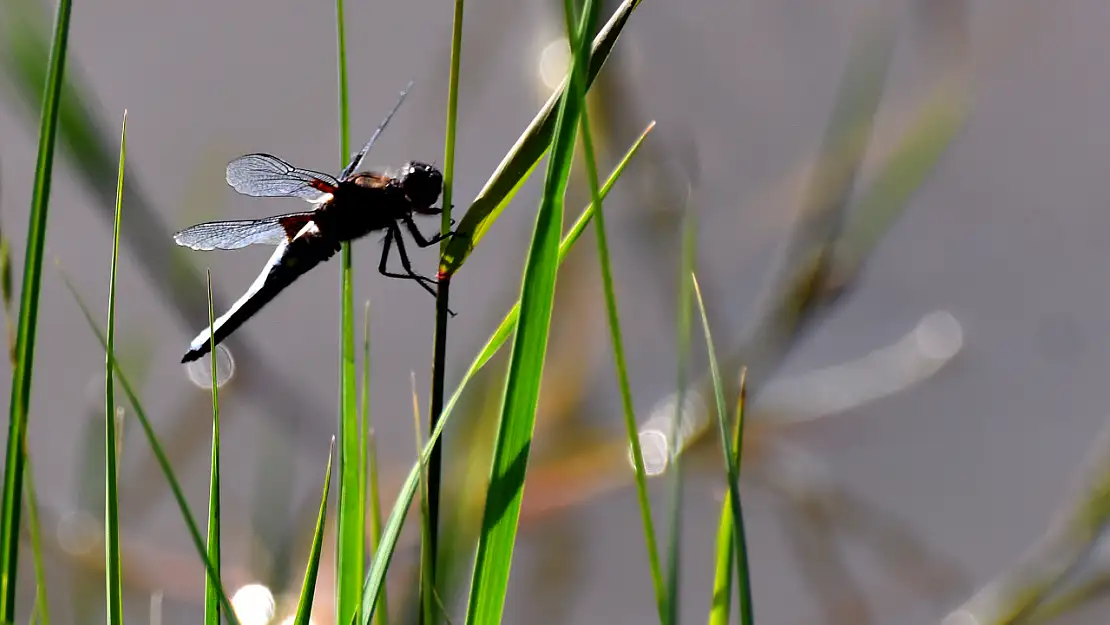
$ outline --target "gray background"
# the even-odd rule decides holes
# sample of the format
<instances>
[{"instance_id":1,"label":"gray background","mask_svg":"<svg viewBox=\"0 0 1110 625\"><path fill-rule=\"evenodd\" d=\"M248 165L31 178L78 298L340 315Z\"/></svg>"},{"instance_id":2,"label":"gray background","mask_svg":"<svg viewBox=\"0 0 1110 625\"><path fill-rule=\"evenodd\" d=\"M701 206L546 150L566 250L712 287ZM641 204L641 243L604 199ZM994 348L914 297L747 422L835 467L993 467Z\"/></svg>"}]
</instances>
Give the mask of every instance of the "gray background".
<instances>
[{"instance_id":1,"label":"gray background","mask_svg":"<svg viewBox=\"0 0 1110 625\"><path fill-rule=\"evenodd\" d=\"M947 308L965 327L967 346L956 363L926 385L793 435L828 462L838 481L904 519L930 545L965 568L976 586L1013 561L1042 530L1081 456L1104 422L1108 340L1106 171L1110 158L1110 89L1101 68L1110 51L1110 5L1096 0L980 2L973 3L974 104L970 119L940 166L877 252L855 294L797 349L787 368L795 372L851 358L896 339L928 311ZM244 152L269 151L305 167L338 171L333 6L329 3L194 0L187 2L77 2L73 12L71 57L109 120L129 109L129 175L150 191L175 229L215 216L251 217L300 209L294 201L237 197L223 182L223 163ZM618 48L642 113L659 121L660 134L690 131L701 161L699 240L708 296L731 315L723 341L747 319L796 204L753 201L816 149L864 1L647 2L636 11ZM60 155L52 199L30 436L42 505L64 510L73 505L81 416L95 401L104 358L51 264L59 259L98 312L106 305L110 233ZM441 160L450 4L417 0L400 3L347 2L353 143L368 135L409 78L418 84L369 159L371 164L398 164L408 159ZM467 3L455 205L466 206L547 95L534 79L538 51L559 26L548 6L504 1ZM297 434L293 500L316 489L335 420L338 264L334 261L302 279L240 331L265 344L264 355L308 391L316 436ZM412 456L409 374L426 390L434 321L431 300L415 286L376 275L378 241L370 237L356 245L356 302L372 298L375 366L372 387L384 465L407 466ZM555 522L581 524L587 565L565 600L567 623L639 623L653 620L653 606L633 490L628 489L564 513ZM538 193L538 175L516 199L453 283L450 386L515 293ZM614 235L613 252L637 406L644 411L674 385L672 311L659 309L657 276L640 270L631 238ZM126 253L121 257L120 333L152 349L142 388L156 423L197 394L177 362L197 329L175 323ZM812 623L817 616L766 501L756 496L747 505L756 608L761 623ZM687 495L683 622L703 619L711 578L719 476L699 475ZM3 222L19 259L34 166L36 125L9 100L0 111ZM248 495L255 465L249 453L269 425L254 407L242 404L224 432L227 501ZM903 111L923 92L921 39L906 16L882 116ZM194 256L225 292L236 295L249 284L270 252L253 249ZM188 539L169 504L127 533L188 551ZM921 623L936 620L965 597L958 594L948 605L906 600L880 612L881 623ZM619 432L617 391L607 367L600 367L597 396L612 432ZM533 607L512 580L506 622L534 622ZM202 459L186 471L191 499L203 510L206 471ZM609 223L614 232L637 217L637 206L617 201ZM135 438L123 470L138 465L146 447ZM1104 622L1104 611L1091 609L1072 622ZM417 252L419 270L432 272L433 253ZM467 73L480 70L487 78L468 88ZM865 560L860 579L875 581ZM208 431L200 411L195 427Z\"/></svg>"}]
</instances>

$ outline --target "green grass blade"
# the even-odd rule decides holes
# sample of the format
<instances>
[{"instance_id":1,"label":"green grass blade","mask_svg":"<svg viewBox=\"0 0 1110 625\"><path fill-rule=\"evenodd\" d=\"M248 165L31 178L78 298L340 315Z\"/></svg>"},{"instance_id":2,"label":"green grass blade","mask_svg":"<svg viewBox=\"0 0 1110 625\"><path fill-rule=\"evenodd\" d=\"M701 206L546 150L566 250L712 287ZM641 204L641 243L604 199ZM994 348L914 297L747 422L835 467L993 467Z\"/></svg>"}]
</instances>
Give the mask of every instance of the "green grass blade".
<instances>
[{"instance_id":1,"label":"green grass blade","mask_svg":"<svg viewBox=\"0 0 1110 625\"><path fill-rule=\"evenodd\" d=\"M733 539L733 528L743 526L741 502L739 495L739 466L741 450L731 442L726 417L726 405L721 375L709 325L708 317L699 285L695 275L691 274L690 278L696 299L706 343L707 353L717 412L718 433L721 441L728 482L727 499L726 503L731 517L729 525L724 533L735 554L736 568L742 586L749 584L746 547L743 541ZM753 612L750 599L741 603L741 621L743 625L752 625ZM731 588L725 587L726 595L731 596ZM731 578L730 569L727 576Z\"/></svg>"},{"instance_id":2,"label":"green grass blade","mask_svg":"<svg viewBox=\"0 0 1110 625\"><path fill-rule=\"evenodd\" d=\"M688 206L683 221L683 231L680 279L678 291L677 332L677 398L670 440L677 441L679 424L688 419L685 394L689 372L689 361L691 322L691 291L696 241L696 218ZM664 623L674 625L678 623L679 606L682 504L683 493L682 484L682 454L674 453L671 460L673 464L670 468L670 527L668 543L667 611Z\"/></svg>"},{"instance_id":3,"label":"green grass blade","mask_svg":"<svg viewBox=\"0 0 1110 625\"><path fill-rule=\"evenodd\" d=\"M38 621L43 625L50 625L51 621L47 594L46 579L41 534L41 524L38 509L38 500L34 483L32 463L28 460L25 466L25 487L24 496L27 510L29 535L33 555L36 586L36 597L35 604Z\"/></svg>"},{"instance_id":4,"label":"green grass blade","mask_svg":"<svg viewBox=\"0 0 1110 625\"><path fill-rule=\"evenodd\" d=\"M333 436L330 448L321 501L310 554L294 620L294 625L308 625L310 618L319 567L319 563L322 547L325 526L328 498L330 487L332 468L332 461L335 450L335 441Z\"/></svg>"},{"instance_id":5,"label":"green grass blade","mask_svg":"<svg viewBox=\"0 0 1110 625\"><path fill-rule=\"evenodd\" d=\"M754 621L754 605L751 592L750 573L746 556L747 552L746 530L742 513L734 517L733 540L737 543L736 548L739 553L745 554L738 572L738 577L742 625L752 625ZM747 399L747 368L742 368L739 377L739 390L732 434L733 450L733 462L737 469L737 481L740 475L741 457L743 446L743 432ZM739 488L731 485L730 488Z\"/></svg>"},{"instance_id":6,"label":"green grass blade","mask_svg":"<svg viewBox=\"0 0 1110 625\"><path fill-rule=\"evenodd\" d=\"M363 515L369 514L371 549L376 550L381 538L382 528L380 498L380 483L377 463L375 435L370 423L369 403L370 375L370 303L368 299L365 307L364 326L361 425L360 437L362 444L360 473L362 480L360 487L360 506ZM377 625L388 625L388 605L386 593L382 593L377 604ZM363 619L361 604L358 623ZM368 511L366 496L370 498Z\"/></svg>"},{"instance_id":7,"label":"green grass blade","mask_svg":"<svg viewBox=\"0 0 1110 625\"><path fill-rule=\"evenodd\" d=\"M212 410L212 438L207 548L208 558L218 576L221 570L220 511L220 436L218 387L217 370L217 354L214 330L214 311L211 272L206 271L210 337L210 347ZM216 580L206 575L205 606L205 625L220 625L219 591Z\"/></svg>"},{"instance_id":8,"label":"green grass blade","mask_svg":"<svg viewBox=\"0 0 1110 625\"><path fill-rule=\"evenodd\" d=\"M338 463L339 490L337 500L336 587L336 606L337 622L347 622L356 617L361 603L362 579L365 569L365 509L359 506L361 477L359 472L361 448L359 437L355 360L353 284L353 256L350 242L342 244L341 257L341 311ZM339 127L342 168L350 157L349 108L348 83L345 36L344 0L336 0L339 119Z\"/></svg>"},{"instance_id":9,"label":"green grass blade","mask_svg":"<svg viewBox=\"0 0 1110 625\"><path fill-rule=\"evenodd\" d=\"M114 392L114 365L115 309L120 225L121 221L122 197L126 151L126 124L127 114L125 109L122 124L117 183L117 188L107 317L105 375L105 517L106 599L107 615L106 622L110 625L119 625L123 623L121 568L119 532L119 513L117 455L116 411Z\"/></svg>"},{"instance_id":10,"label":"green grass blade","mask_svg":"<svg viewBox=\"0 0 1110 625\"><path fill-rule=\"evenodd\" d=\"M733 556L733 526L731 508L727 500L723 503L720 515L716 540L715 563L715 570L711 605L708 620L708 625L728 625L731 613Z\"/></svg>"},{"instance_id":11,"label":"green grass blade","mask_svg":"<svg viewBox=\"0 0 1110 625\"><path fill-rule=\"evenodd\" d=\"M216 581L220 592L220 601L224 611L224 618L233 625L240 625L225 590L219 579L219 574L209 558L195 518L190 509L181 487L133 386L117 360L113 364L117 380L132 407L157 461L167 481L198 556L204 564L209 578ZM63 282L74 298L88 325L104 349L108 349L105 337L97 325L88 307L66 274L60 271Z\"/></svg>"},{"instance_id":12,"label":"green grass blade","mask_svg":"<svg viewBox=\"0 0 1110 625\"><path fill-rule=\"evenodd\" d=\"M563 85L555 91L494 172L458 224L457 230L466 235L452 238L441 258L440 273L448 276L457 271L537 165L550 146L555 129L556 107L561 100L566 84L565 80ZM640 4L640 0L624 0L607 23L598 33L593 45L586 82L587 90L606 61L617 39L635 8Z\"/></svg>"},{"instance_id":13,"label":"green grass blade","mask_svg":"<svg viewBox=\"0 0 1110 625\"><path fill-rule=\"evenodd\" d=\"M664 584L646 481L646 477L629 382L610 261L599 180L588 114L588 107L583 106L581 117L581 132L592 205L597 207L594 226L607 315L625 426L633 456L636 488L645 538L645 544L656 602L658 616L662 622L666 613ZM564 2L568 30L573 19L573 5L568 0ZM579 93L574 97L584 97Z\"/></svg>"},{"instance_id":14,"label":"green grass blade","mask_svg":"<svg viewBox=\"0 0 1110 625\"><path fill-rule=\"evenodd\" d=\"M454 408L470 380L488 363L504 344L516 326L521 304L519 300L505 316L473 361L445 406L438 423L431 433L420 457L403 484L383 531L381 541L378 545L365 582L361 625L367 625L373 614L374 603L381 593L386 572L398 540L402 526L417 490L419 475L418 470L428 462L432 447L438 440ZM560 265L590 222L596 207L590 204L565 236L559 248L558 261ZM654 126L654 121L633 144L614 170L600 191L603 199L615 184Z\"/></svg>"},{"instance_id":15,"label":"green grass blade","mask_svg":"<svg viewBox=\"0 0 1110 625\"><path fill-rule=\"evenodd\" d=\"M418 623L433 623L432 600L434 593L434 585L431 579L431 560L433 556L432 550L426 548L430 543L430 532L427 495L427 478L426 471L420 471L419 503L422 546L418 575L419 584L418 601L419 606L418 617ZM420 422L419 400L416 386L415 372L410 372L410 380L413 414L414 439L418 456L423 446Z\"/></svg>"},{"instance_id":16,"label":"green grass blade","mask_svg":"<svg viewBox=\"0 0 1110 625\"><path fill-rule=\"evenodd\" d=\"M447 234L452 223L454 166L457 129L459 81L461 58L461 46L464 4L464 0L455 0L454 5L445 138L443 178L443 195L441 219L441 234ZM445 390L447 334L449 310L450 274L441 274L438 281L436 296L436 314L431 389L429 407L429 430L434 429L442 411ZM439 560L438 537L442 460L442 446L437 444L434 448L428 467L428 518L429 532L428 541L422 546L431 553L428 560L430 569L428 578L434 589L436 581L436 568ZM450 239L443 239L440 243L440 254L445 253Z\"/></svg>"},{"instance_id":17,"label":"green grass blade","mask_svg":"<svg viewBox=\"0 0 1110 625\"><path fill-rule=\"evenodd\" d=\"M22 499L23 473L25 459L24 448L29 413L43 256L45 244L49 200L60 95L66 56L72 1L59 0L41 112L38 152L27 235L16 343L16 361L13 370L10 397L9 427L6 452L3 497L0 506L0 622L13 623L15 619L16 584L18 569L19 530Z\"/></svg>"},{"instance_id":18,"label":"green grass blade","mask_svg":"<svg viewBox=\"0 0 1110 625\"><path fill-rule=\"evenodd\" d=\"M572 47L572 66L568 89L560 102L545 182L533 236L524 270L520 311L512 348L492 461L491 475L484 508L468 604L467 623L496 623L501 621L514 549L525 476L548 340L558 264L559 233L562 229L565 194L572 162L579 118L584 101L589 36L596 22L598 10L595 0L586 0L578 29L569 32L569 41L581 43Z\"/></svg>"}]
</instances>

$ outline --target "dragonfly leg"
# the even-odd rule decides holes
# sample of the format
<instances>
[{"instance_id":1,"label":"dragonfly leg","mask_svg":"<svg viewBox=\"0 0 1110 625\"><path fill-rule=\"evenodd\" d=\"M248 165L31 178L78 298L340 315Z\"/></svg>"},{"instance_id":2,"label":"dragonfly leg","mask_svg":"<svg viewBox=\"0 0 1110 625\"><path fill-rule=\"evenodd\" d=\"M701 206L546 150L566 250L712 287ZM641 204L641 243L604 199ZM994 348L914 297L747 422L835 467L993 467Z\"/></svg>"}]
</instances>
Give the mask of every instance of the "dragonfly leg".
<instances>
[{"instance_id":1,"label":"dragonfly leg","mask_svg":"<svg viewBox=\"0 0 1110 625\"><path fill-rule=\"evenodd\" d=\"M437 293L430 285L437 284L435 280L418 274L412 269L410 260L405 249L401 231L396 224L389 228L383 243L382 255L379 265L379 272L384 276L396 278L413 280L419 283L424 289L437 298ZM390 248L394 239L396 241L402 265L406 273L393 273L387 268ZM448 309L451 316L456 316L454 312Z\"/></svg>"},{"instance_id":2,"label":"dragonfly leg","mask_svg":"<svg viewBox=\"0 0 1110 625\"><path fill-rule=\"evenodd\" d=\"M416 273L412 268L407 253L399 226L395 225L390 228L385 240L382 257L379 266L379 272L384 276L413 280L418 282L424 289L435 297L437 293L430 285L437 283L433 280ZM402 265L406 273L402 274L390 272L387 268L389 246L395 238ZM448 309L451 316L455 316L454 312Z\"/></svg>"},{"instance_id":3,"label":"dragonfly leg","mask_svg":"<svg viewBox=\"0 0 1110 625\"><path fill-rule=\"evenodd\" d=\"M411 216L404 219L407 228L412 235L417 245L422 248L427 247L439 242L448 237L454 236L455 232L453 230L446 233L439 232L430 238L426 238L417 227Z\"/></svg>"}]
</instances>

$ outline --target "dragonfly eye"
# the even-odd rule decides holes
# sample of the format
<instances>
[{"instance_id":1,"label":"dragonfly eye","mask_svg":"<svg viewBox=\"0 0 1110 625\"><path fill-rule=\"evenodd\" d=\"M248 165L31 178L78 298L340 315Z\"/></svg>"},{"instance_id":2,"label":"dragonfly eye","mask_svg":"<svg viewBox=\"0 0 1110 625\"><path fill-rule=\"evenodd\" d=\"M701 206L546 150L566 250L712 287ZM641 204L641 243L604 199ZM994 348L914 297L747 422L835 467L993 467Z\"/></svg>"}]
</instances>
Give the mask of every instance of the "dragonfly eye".
<instances>
[{"instance_id":1,"label":"dragonfly eye","mask_svg":"<svg viewBox=\"0 0 1110 625\"><path fill-rule=\"evenodd\" d=\"M442 173L436 168L428 164L414 161L408 163L403 167L400 178L406 195L417 210L429 207L438 199L442 188Z\"/></svg>"}]
</instances>

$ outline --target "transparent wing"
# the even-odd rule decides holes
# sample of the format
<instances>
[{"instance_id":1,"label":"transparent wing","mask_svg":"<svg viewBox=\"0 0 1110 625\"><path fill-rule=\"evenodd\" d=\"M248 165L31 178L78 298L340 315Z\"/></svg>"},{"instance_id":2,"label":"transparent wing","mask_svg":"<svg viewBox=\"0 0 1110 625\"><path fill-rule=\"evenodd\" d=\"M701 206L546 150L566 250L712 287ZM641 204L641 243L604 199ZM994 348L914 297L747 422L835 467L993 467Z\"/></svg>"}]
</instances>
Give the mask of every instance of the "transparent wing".
<instances>
[{"instance_id":1,"label":"transparent wing","mask_svg":"<svg viewBox=\"0 0 1110 625\"><path fill-rule=\"evenodd\" d=\"M298 168L272 155L257 153L239 157L228 164L226 172L227 183L241 194L257 197L298 197L311 201L319 201L325 194L334 192L339 183L335 178L327 174Z\"/></svg>"},{"instance_id":2,"label":"transparent wing","mask_svg":"<svg viewBox=\"0 0 1110 625\"><path fill-rule=\"evenodd\" d=\"M312 211L278 216L255 220L217 221L199 224L176 233L173 238L177 244L191 249L205 251L216 249L231 250L254 244L277 245L292 238L313 216Z\"/></svg>"},{"instance_id":3,"label":"transparent wing","mask_svg":"<svg viewBox=\"0 0 1110 625\"><path fill-rule=\"evenodd\" d=\"M400 94L396 104L379 125L368 142L364 146L361 150L353 155L351 160L343 170L339 177L342 180L346 180L361 164L364 158L388 123L400 107L414 82L410 81L404 90Z\"/></svg>"}]
</instances>

